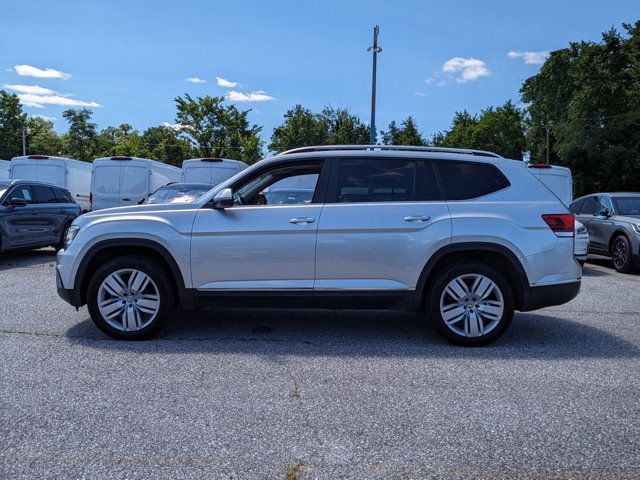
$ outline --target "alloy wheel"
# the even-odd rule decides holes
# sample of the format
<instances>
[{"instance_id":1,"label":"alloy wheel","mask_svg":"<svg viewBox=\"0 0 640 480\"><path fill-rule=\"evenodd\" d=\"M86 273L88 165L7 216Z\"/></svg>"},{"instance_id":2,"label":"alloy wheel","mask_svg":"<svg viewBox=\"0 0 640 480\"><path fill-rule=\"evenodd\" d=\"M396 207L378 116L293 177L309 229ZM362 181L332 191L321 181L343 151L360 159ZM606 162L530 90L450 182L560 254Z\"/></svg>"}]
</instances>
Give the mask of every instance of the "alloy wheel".
<instances>
[{"instance_id":1,"label":"alloy wheel","mask_svg":"<svg viewBox=\"0 0 640 480\"><path fill-rule=\"evenodd\" d=\"M619 269L623 268L627 261L627 248L626 244L622 239L618 239L614 244L613 253L612 258L613 256L613 261L615 266Z\"/></svg>"},{"instance_id":2,"label":"alloy wheel","mask_svg":"<svg viewBox=\"0 0 640 480\"><path fill-rule=\"evenodd\" d=\"M98 289L98 299L97 303L99 311L105 321L115 328L121 331L137 331L143 329L155 319L160 309L160 297L157 285L149 276L140 270L132 269L121 269L112 273L105 278Z\"/></svg>"},{"instance_id":3,"label":"alloy wheel","mask_svg":"<svg viewBox=\"0 0 640 480\"><path fill-rule=\"evenodd\" d=\"M503 295L496 283L486 276L478 274L465 274L455 278L448 283L440 298L440 313L447 327L458 335L469 337L478 337L488 334L500 323L504 312L505 304Z\"/></svg>"}]
</instances>

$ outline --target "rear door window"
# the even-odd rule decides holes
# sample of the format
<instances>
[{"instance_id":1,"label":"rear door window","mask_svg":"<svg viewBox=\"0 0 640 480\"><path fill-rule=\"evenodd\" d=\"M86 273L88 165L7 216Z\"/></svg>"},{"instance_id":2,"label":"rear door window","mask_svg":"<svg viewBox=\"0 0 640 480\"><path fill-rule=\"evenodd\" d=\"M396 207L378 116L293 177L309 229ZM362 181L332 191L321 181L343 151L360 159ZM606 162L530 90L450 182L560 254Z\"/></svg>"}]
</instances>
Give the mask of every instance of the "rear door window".
<instances>
[{"instance_id":1,"label":"rear door window","mask_svg":"<svg viewBox=\"0 0 640 480\"><path fill-rule=\"evenodd\" d=\"M122 168L120 180L120 194L142 195L146 194L148 189L149 179L148 171L145 167L129 166L123 166Z\"/></svg>"},{"instance_id":2,"label":"rear door window","mask_svg":"<svg viewBox=\"0 0 640 480\"><path fill-rule=\"evenodd\" d=\"M579 199L571 204L569 209L571 213L577 214L581 212L580 211L582 205L585 200L586 199Z\"/></svg>"},{"instance_id":3,"label":"rear door window","mask_svg":"<svg viewBox=\"0 0 640 480\"><path fill-rule=\"evenodd\" d=\"M598 203L597 201L597 197L593 196L590 196L585 199L580 208L580 213L583 214L588 215L592 215L595 213L596 207Z\"/></svg>"},{"instance_id":4,"label":"rear door window","mask_svg":"<svg viewBox=\"0 0 640 480\"><path fill-rule=\"evenodd\" d=\"M39 204L46 204L57 203L56 196L52 188L40 185L35 185L31 187L33 189L36 201Z\"/></svg>"},{"instance_id":5,"label":"rear door window","mask_svg":"<svg viewBox=\"0 0 640 480\"><path fill-rule=\"evenodd\" d=\"M96 193L107 194L119 194L120 176L120 166L99 166L95 168L94 175L94 187Z\"/></svg>"},{"instance_id":6,"label":"rear door window","mask_svg":"<svg viewBox=\"0 0 640 480\"><path fill-rule=\"evenodd\" d=\"M503 174L494 165L477 162L453 161L445 161L437 160L436 164L444 189L444 195L446 200L466 200L481 197L501 190L510 186L509 182Z\"/></svg>"}]
</instances>

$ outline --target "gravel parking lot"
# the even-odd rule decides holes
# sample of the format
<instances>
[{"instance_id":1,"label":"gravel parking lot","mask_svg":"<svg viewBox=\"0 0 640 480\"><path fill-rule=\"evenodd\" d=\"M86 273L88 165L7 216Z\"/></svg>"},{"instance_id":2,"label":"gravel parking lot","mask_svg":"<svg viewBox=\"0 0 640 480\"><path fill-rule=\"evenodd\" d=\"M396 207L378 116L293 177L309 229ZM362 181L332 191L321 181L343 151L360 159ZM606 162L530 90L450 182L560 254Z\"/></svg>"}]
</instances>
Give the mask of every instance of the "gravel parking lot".
<instances>
[{"instance_id":1,"label":"gravel parking lot","mask_svg":"<svg viewBox=\"0 0 640 480\"><path fill-rule=\"evenodd\" d=\"M0 255L0 478L425 478L640 478L640 275L619 275L605 262L587 263L581 295L568 305L517 316L509 332L495 344L478 350L446 345L419 316L390 313L366 313L290 311L225 311L177 316L157 340L136 343L111 341L93 327L85 307L77 312L56 296L53 250Z\"/></svg>"}]
</instances>

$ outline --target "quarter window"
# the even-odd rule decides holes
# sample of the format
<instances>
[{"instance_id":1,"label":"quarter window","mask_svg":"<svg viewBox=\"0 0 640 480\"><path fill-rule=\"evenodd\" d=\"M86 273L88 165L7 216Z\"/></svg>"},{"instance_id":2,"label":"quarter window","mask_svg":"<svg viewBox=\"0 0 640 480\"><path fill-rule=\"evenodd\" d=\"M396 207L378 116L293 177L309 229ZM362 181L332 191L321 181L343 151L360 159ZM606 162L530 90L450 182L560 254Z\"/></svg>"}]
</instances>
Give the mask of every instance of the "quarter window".
<instances>
[{"instance_id":1,"label":"quarter window","mask_svg":"<svg viewBox=\"0 0 640 480\"><path fill-rule=\"evenodd\" d=\"M506 188L511 185L504 175L494 166L490 164L475 162L453 161L437 161L436 163L439 174L443 184L445 200L465 200L480 197Z\"/></svg>"}]
</instances>

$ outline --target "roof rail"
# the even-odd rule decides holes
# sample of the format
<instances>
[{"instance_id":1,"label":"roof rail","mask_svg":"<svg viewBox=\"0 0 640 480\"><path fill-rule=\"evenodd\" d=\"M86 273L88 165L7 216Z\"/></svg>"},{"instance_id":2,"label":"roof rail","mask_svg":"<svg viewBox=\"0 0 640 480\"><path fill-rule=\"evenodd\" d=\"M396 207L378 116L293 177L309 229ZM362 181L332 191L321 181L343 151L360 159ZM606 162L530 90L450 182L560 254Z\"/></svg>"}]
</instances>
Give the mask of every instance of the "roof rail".
<instances>
[{"instance_id":1,"label":"roof rail","mask_svg":"<svg viewBox=\"0 0 640 480\"><path fill-rule=\"evenodd\" d=\"M452 153L472 155L497 158L504 158L493 152L472 149L450 148L441 147L419 146L391 145L322 145L320 146L310 146L295 148L277 154L278 156L296 153L305 153L327 151L345 151L368 150L393 151L410 151L431 152Z\"/></svg>"}]
</instances>

